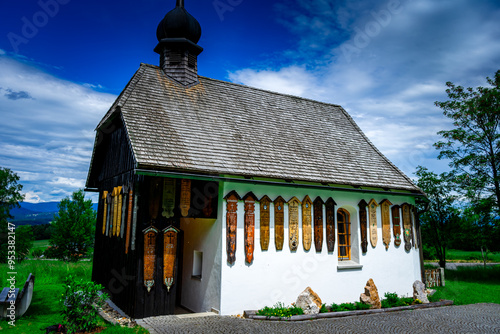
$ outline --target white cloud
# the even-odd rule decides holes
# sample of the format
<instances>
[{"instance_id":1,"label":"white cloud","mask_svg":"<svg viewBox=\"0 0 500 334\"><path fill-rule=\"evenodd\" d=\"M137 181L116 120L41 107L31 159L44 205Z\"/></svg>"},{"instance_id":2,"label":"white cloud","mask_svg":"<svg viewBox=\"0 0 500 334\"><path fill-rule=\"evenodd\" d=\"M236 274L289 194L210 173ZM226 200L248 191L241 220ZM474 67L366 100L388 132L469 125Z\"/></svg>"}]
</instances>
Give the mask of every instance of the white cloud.
<instances>
[{"instance_id":1,"label":"white cloud","mask_svg":"<svg viewBox=\"0 0 500 334\"><path fill-rule=\"evenodd\" d=\"M20 181L27 196L26 201L58 201L80 188L84 187L92 152L94 137L94 129L116 97L112 95L97 92L87 87L57 78L40 70L28 61L20 61L7 57L1 57L0 64L0 118L9 121L0 122L0 159L2 166L10 168L20 176ZM19 93L12 95L13 99L5 95ZM22 98L28 96L32 98Z\"/></svg>"},{"instance_id":2,"label":"white cloud","mask_svg":"<svg viewBox=\"0 0 500 334\"><path fill-rule=\"evenodd\" d=\"M30 191L25 193L24 194L24 202L35 203L39 203L44 202L40 197L39 195L34 192Z\"/></svg>"},{"instance_id":3,"label":"white cloud","mask_svg":"<svg viewBox=\"0 0 500 334\"><path fill-rule=\"evenodd\" d=\"M281 93L299 96L310 95L314 93L317 89L313 84L315 81L315 77L303 68L295 66L290 66L292 67L283 68L277 71L269 70L260 70L246 69L234 72L229 74L229 79L234 82L239 83L243 83L247 85L267 90L276 91Z\"/></svg>"}]
</instances>

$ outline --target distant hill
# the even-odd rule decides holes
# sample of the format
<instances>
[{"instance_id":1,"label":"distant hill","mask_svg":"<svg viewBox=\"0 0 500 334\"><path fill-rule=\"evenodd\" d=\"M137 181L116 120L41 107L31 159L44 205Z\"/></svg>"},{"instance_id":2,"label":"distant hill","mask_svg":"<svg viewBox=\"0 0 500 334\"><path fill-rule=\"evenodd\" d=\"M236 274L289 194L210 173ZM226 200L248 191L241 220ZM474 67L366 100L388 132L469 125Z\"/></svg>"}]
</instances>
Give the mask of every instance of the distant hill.
<instances>
[{"instance_id":1,"label":"distant hill","mask_svg":"<svg viewBox=\"0 0 500 334\"><path fill-rule=\"evenodd\" d=\"M10 214L15 218L10 220L18 225L37 225L46 224L50 223L53 219L55 214L59 211L57 206L60 202L52 202L34 203L20 202L20 208L14 208L10 210ZM94 210L97 210L98 203L94 203L93 206Z\"/></svg>"}]
</instances>

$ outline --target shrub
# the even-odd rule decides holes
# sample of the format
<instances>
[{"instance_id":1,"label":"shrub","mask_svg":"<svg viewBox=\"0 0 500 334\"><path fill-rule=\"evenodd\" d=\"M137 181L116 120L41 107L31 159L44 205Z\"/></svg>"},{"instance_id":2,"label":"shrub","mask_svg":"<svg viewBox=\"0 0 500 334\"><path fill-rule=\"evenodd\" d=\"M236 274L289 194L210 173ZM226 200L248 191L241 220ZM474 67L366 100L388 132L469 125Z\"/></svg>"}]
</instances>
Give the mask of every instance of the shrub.
<instances>
[{"instance_id":1,"label":"shrub","mask_svg":"<svg viewBox=\"0 0 500 334\"><path fill-rule=\"evenodd\" d=\"M352 311L356 309L356 308L355 304L351 303L341 303L340 306L340 311Z\"/></svg>"},{"instance_id":2,"label":"shrub","mask_svg":"<svg viewBox=\"0 0 500 334\"><path fill-rule=\"evenodd\" d=\"M328 313L329 311L329 310L326 306L326 304L322 304L322 305L319 312L322 313Z\"/></svg>"},{"instance_id":3,"label":"shrub","mask_svg":"<svg viewBox=\"0 0 500 334\"><path fill-rule=\"evenodd\" d=\"M98 294L103 287L91 281L84 282L83 280L76 281L71 275L65 279L64 290L61 301L63 305L62 315L64 316L66 326L70 333L81 331L91 331L97 327L99 317L98 314L97 306L101 307L108 296L105 294Z\"/></svg>"},{"instance_id":4,"label":"shrub","mask_svg":"<svg viewBox=\"0 0 500 334\"><path fill-rule=\"evenodd\" d=\"M355 309L358 310L363 310L370 309L370 305L362 303L363 302L355 302Z\"/></svg>"},{"instance_id":5,"label":"shrub","mask_svg":"<svg viewBox=\"0 0 500 334\"><path fill-rule=\"evenodd\" d=\"M55 259L59 258L59 252L58 247L54 247L50 246L43 252L43 255L46 257L44 258Z\"/></svg>"},{"instance_id":6,"label":"shrub","mask_svg":"<svg viewBox=\"0 0 500 334\"><path fill-rule=\"evenodd\" d=\"M335 303L332 303L332 305L330 307L331 312L335 312L340 311L340 306Z\"/></svg>"},{"instance_id":7,"label":"shrub","mask_svg":"<svg viewBox=\"0 0 500 334\"><path fill-rule=\"evenodd\" d=\"M294 315L299 315L303 314L303 309L292 304L292 306L288 307L286 307L284 303L278 302L272 307L267 307L267 306L262 309L258 310L256 314L258 315L269 316L276 316L281 318L284 317L288 318Z\"/></svg>"},{"instance_id":8,"label":"shrub","mask_svg":"<svg viewBox=\"0 0 500 334\"><path fill-rule=\"evenodd\" d=\"M38 248L34 250L33 249L32 253L31 253L34 258L40 258L44 253L44 251L42 249Z\"/></svg>"},{"instance_id":9,"label":"shrub","mask_svg":"<svg viewBox=\"0 0 500 334\"><path fill-rule=\"evenodd\" d=\"M382 308L388 308L411 305L413 302L413 298L411 297L400 297L395 293L388 293L388 292L384 294L385 299L381 300Z\"/></svg>"}]
</instances>

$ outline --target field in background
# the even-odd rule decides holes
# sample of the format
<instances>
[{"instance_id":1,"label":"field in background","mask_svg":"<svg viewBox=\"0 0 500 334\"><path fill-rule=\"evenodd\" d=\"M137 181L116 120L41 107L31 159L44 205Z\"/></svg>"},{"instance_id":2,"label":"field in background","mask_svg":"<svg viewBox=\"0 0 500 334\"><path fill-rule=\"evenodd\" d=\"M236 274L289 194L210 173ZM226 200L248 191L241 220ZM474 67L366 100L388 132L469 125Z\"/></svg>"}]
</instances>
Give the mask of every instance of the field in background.
<instances>
[{"instance_id":1,"label":"field in background","mask_svg":"<svg viewBox=\"0 0 500 334\"><path fill-rule=\"evenodd\" d=\"M79 279L91 280L92 262L88 261L82 261L75 263L68 263L60 261L38 260L26 260L21 263L16 265L17 279L16 287L21 288L30 273L35 274L34 292L32 302L28 310L24 316L16 320L15 327L9 326L6 320L0 320L0 330L4 333L28 334L43 333L40 330L48 326L64 322L60 313L62 308L60 301L63 291L63 281L70 274ZM134 334L139 333L145 334L147 331L139 327L132 329L106 324L103 319L102 326L108 327L100 333ZM6 264L0 264L0 285L2 288L7 285L7 272L9 271Z\"/></svg>"}]
</instances>

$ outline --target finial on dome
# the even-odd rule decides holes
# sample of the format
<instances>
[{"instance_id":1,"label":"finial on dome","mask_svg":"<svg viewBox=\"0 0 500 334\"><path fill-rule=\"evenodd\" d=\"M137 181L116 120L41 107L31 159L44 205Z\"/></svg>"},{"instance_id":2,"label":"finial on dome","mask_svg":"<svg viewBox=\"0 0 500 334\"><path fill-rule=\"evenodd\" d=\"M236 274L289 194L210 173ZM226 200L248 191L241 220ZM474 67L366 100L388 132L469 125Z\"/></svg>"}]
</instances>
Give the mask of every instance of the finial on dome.
<instances>
[{"instance_id":1,"label":"finial on dome","mask_svg":"<svg viewBox=\"0 0 500 334\"><path fill-rule=\"evenodd\" d=\"M201 36L201 28L199 23L192 15L188 13L184 7L184 0L177 0L175 8L166 14L163 20L158 24L157 33L158 42L165 38L185 38L196 44L199 40Z\"/></svg>"}]
</instances>

